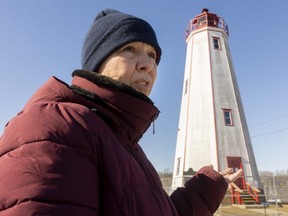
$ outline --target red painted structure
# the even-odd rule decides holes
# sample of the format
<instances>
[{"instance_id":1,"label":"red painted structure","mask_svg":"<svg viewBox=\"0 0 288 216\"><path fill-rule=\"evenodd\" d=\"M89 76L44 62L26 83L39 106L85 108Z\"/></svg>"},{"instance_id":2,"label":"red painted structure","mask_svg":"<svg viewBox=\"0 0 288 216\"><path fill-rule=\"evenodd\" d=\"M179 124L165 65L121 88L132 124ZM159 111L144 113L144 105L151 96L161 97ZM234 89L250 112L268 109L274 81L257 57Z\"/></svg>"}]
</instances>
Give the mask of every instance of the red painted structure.
<instances>
[{"instance_id":1,"label":"red painted structure","mask_svg":"<svg viewBox=\"0 0 288 216\"><path fill-rule=\"evenodd\" d=\"M189 36L192 31L202 28L206 26L215 27L224 29L227 34L228 35L229 35L228 26L225 22L223 18L218 16L217 15L212 13L208 13L208 9L203 9L201 14L195 17L194 19L190 20L190 21L185 31L186 35L186 39Z\"/></svg>"}]
</instances>

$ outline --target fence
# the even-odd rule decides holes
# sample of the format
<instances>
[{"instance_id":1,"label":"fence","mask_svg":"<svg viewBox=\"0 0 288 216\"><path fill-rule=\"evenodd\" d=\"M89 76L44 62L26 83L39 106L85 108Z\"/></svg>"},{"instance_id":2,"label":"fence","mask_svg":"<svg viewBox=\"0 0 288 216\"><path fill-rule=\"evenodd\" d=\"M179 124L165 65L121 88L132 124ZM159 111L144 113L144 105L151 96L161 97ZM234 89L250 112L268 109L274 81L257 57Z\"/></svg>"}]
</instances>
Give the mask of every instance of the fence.
<instances>
[{"instance_id":1,"label":"fence","mask_svg":"<svg viewBox=\"0 0 288 216\"><path fill-rule=\"evenodd\" d=\"M232 196L229 191L229 189L222 203L219 208L213 216L283 216L288 215L288 176L277 176L273 179L271 176L265 177L262 176L263 187L265 194L261 194L259 195L264 201L260 203L246 205L232 204L232 198L236 198L236 196ZM168 194L171 188L172 176L166 176L161 178L162 183L165 190Z\"/></svg>"},{"instance_id":2,"label":"fence","mask_svg":"<svg viewBox=\"0 0 288 216\"><path fill-rule=\"evenodd\" d=\"M270 197L274 197L276 199L270 200L266 200L268 201L258 204L254 204L244 205L232 204L231 201L233 197L232 196L227 194L219 208L214 215L215 216L282 216L286 215L288 216L288 203L283 202L275 195L277 194L269 194ZM264 199L264 201L267 195L266 193L266 195L262 195Z\"/></svg>"}]
</instances>

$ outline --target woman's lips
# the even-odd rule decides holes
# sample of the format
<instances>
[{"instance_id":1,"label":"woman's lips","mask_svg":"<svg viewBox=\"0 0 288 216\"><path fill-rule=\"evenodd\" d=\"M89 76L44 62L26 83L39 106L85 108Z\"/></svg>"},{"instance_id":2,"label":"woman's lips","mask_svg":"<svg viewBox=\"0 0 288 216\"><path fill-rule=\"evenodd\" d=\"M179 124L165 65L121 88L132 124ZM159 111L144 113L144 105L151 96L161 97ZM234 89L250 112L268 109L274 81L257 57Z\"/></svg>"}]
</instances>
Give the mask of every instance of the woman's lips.
<instances>
[{"instance_id":1,"label":"woman's lips","mask_svg":"<svg viewBox=\"0 0 288 216\"><path fill-rule=\"evenodd\" d=\"M139 80L135 82L134 82L132 86L132 87L138 91L139 91L147 95L149 93L151 86L151 85L150 81L146 80Z\"/></svg>"}]
</instances>

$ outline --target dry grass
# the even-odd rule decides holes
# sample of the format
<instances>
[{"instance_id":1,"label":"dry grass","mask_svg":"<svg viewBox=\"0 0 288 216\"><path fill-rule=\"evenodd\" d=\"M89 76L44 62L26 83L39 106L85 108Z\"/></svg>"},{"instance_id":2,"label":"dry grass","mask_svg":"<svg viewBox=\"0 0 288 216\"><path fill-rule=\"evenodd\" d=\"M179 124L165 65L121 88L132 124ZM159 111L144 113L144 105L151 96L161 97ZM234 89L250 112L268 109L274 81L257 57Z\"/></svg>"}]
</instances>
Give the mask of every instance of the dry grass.
<instances>
[{"instance_id":1,"label":"dry grass","mask_svg":"<svg viewBox=\"0 0 288 216\"><path fill-rule=\"evenodd\" d=\"M276 210L278 209L279 213L279 215L288 215L288 204L284 204L286 205L278 206L278 208L274 205L270 205L266 210L264 208L248 209L243 208L235 206L229 206L231 205L226 206L222 206L215 214L215 216L239 216L267 216L276 215Z\"/></svg>"},{"instance_id":2,"label":"dry grass","mask_svg":"<svg viewBox=\"0 0 288 216\"><path fill-rule=\"evenodd\" d=\"M219 209L217 213L220 215L225 216L254 216L258 215L257 216L265 215L263 212L263 214L251 211L247 209L243 209L238 207L231 206L227 207L222 207L221 210L221 215Z\"/></svg>"},{"instance_id":3,"label":"dry grass","mask_svg":"<svg viewBox=\"0 0 288 216\"><path fill-rule=\"evenodd\" d=\"M278 207L278 211L279 211L283 212L288 213L288 204L283 204L283 205L276 207L275 205L271 205L270 204L269 209L277 210Z\"/></svg>"}]
</instances>

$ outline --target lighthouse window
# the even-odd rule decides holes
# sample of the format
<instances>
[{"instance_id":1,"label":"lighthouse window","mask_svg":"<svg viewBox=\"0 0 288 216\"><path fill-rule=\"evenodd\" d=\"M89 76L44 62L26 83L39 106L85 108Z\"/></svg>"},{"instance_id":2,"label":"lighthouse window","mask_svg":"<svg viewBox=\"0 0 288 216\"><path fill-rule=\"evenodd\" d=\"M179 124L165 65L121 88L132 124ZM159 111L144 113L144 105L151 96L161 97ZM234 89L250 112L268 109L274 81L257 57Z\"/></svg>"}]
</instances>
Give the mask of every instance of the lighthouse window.
<instances>
[{"instance_id":1,"label":"lighthouse window","mask_svg":"<svg viewBox=\"0 0 288 216\"><path fill-rule=\"evenodd\" d=\"M214 48L220 50L221 49L220 42L220 38L214 37L213 38L213 42Z\"/></svg>"},{"instance_id":2,"label":"lighthouse window","mask_svg":"<svg viewBox=\"0 0 288 216\"><path fill-rule=\"evenodd\" d=\"M230 126L233 125L232 118L232 113L230 109L225 109L223 110L224 114L224 118L225 124L226 126Z\"/></svg>"},{"instance_id":3,"label":"lighthouse window","mask_svg":"<svg viewBox=\"0 0 288 216\"><path fill-rule=\"evenodd\" d=\"M179 158L178 157L177 162L176 175L179 175L180 171L180 164L181 158Z\"/></svg>"},{"instance_id":4,"label":"lighthouse window","mask_svg":"<svg viewBox=\"0 0 288 216\"><path fill-rule=\"evenodd\" d=\"M200 17L198 20L198 24L199 26L206 25L206 16L202 16L204 17Z\"/></svg>"},{"instance_id":5,"label":"lighthouse window","mask_svg":"<svg viewBox=\"0 0 288 216\"><path fill-rule=\"evenodd\" d=\"M188 87L188 78L185 82L185 86L184 95L187 93Z\"/></svg>"}]
</instances>

